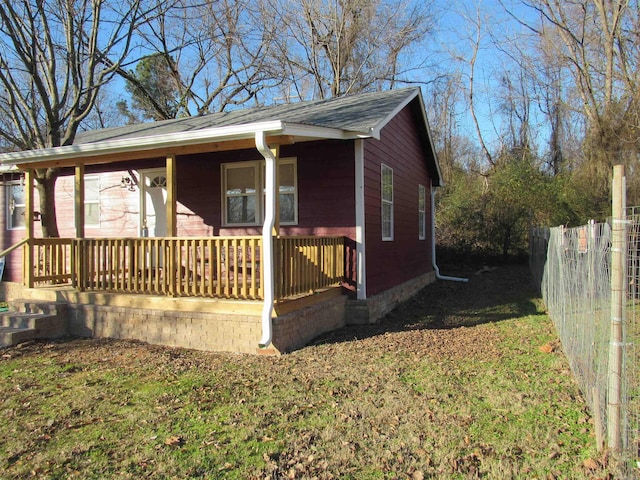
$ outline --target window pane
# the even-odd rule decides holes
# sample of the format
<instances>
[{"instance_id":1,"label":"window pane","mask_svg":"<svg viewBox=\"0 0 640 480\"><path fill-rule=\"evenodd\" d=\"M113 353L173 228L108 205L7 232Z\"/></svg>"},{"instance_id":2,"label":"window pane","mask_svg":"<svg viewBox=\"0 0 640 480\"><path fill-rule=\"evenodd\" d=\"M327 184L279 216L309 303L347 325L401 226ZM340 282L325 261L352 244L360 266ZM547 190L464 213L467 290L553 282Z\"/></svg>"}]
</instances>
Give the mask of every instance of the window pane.
<instances>
[{"instance_id":1,"label":"window pane","mask_svg":"<svg viewBox=\"0 0 640 480\"><path fill-rule=\"evenodd\" d=\"M25 188L20 184L9 184L7 208L9 221L8 228L20 228L25 226Z\"/></svg>"},{"instance_id":2,"label":"window pane","mask_svg":"<svg viewBox=\"0 0 640 480\"><path fill-rule=\"evenodd\" d=\"M383 165L382 168L382 199L388 201L393 201L393 174L391 169Z\"/></svg>"},{"instance_id":3,"label":"window pane","mask_svg":"<svg viewBox=\"0 0 640 480\"><path fill-rule=\"evenodd\" d=\"M99 185L98 178L85 178L85 202L99 202Z\"/></svg>"},{"instance_id":4,"label":"window pane","mask_svg":"<svg viewBox=\"0 0 640 480\"><path fill-rule=\"evenodd\" d=\"M256 219L256 214L255 195L247 195L243 196L227 197L227 223L235 223L239 224L246 223L255 223Z\"/></svg>"},{"instance_id":5,"label":"window pane","mask_svg":"<svg viewBox=\"0 0 640 480\"><path fill-rule=\"evenodd\" d=\"M383 238L388 239L386 238L391 238L392 234L392 204L387 203L383 203L382 208L382 234Z\"/></svg>"},{"instance_id":6,"label":"window pane","mask_svg":"<svg viewBox=\"0 0 640 480\"><path fill-rule=\"evenodd\" d=\"M99 225L99 203L85 203L85 224L90 225Z\"/></svg>"},{"instance_id":7,"label":"window pane","mask_svg":"<svg viewBox=\"0 0 640 480\"><path fill-rule=\"evenodd\" d=\"M279 178L280 190L281 193L288 192L293 192L295 188L295 182L294 165L290 163L288 164L280 164Z\"/></svg>"},{"instance_id":8,"label":"window pane","mask_svg":"<svg viewBox=\"0 0 640 480\"><path fill-rule=\"evenodd\" d=\"M291 223L295 222L295 215L294 194L283 194L281 193L279 197L280 205L280 222L287 223Z\"/></svg>"},{"instance_id":9,"label":"window pane","mask_svg":"<svg viewBox=\"0 0 640 480\"><path fill-rule=\"evenodd\" d=\"M10 227L12 228L25 227L25 206L16 206L11 217L11 223Z\"/></svg>"},{"instance_id":10,"label":"window pane","mask_svg":"<svg viewBox=\"0 0 640 480\"><path fill-rule=\"evenodd\" d=\"M157 176L150 180L150 187L166 187L167 185L166 177L161 175L162 176Z\"/></svg>"},{"instance_id":11,"label":"window pane","mask_svg":"<svg viewBox=\"0 0 640 480\"><path fill-rule=\"evenodd\" d=\"M425 213L426 201L426 188L422 185L417 186L419 190L418 209L419 233L419 239L425 239L426 231L426 217Z\"/></svg>"},{"instance_id":12,"label":"window pane","mask_svg":"<svg viewBox=\"0 0 640 480\"><path fill-rule=\"evenodd\" d=\"M25 203L25 190L23 186L21 185L11 185L11 196L13 199L15 203L15 205L24 205Z\"/></svg>"},{"instance_id":13,"label":"window pane","mask_svg":"<svg viewBox=\"0 0 640 480\"><path fill-rule=\"evenodd\" d=\"M232 168L226 169L226 184L227 194L255 193L255 175L256 169L252 166L250 167Z\"/></svg>"}]
</instances>

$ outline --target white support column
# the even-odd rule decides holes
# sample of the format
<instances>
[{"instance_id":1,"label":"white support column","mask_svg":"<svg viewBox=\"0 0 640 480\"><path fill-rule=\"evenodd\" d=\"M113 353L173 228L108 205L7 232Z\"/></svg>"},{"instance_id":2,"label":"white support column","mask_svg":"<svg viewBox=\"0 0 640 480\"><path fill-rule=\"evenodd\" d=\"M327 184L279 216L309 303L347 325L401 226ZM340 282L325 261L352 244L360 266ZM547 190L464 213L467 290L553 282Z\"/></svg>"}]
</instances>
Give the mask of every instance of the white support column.
<instances>
[{"instance_id":1,"label":"white support column","mask_svg":"<svg viewBox=\"0 0 640 480\"><path fill-rule=\"evenodd\" d=\"M357 293L357 299L362 300L367 299L366 288L365 225L364 165L364 141L358 138L355 142L355 194L356 216L356 224L355 239L356 243Z\"/></svg>"}]
</instances>

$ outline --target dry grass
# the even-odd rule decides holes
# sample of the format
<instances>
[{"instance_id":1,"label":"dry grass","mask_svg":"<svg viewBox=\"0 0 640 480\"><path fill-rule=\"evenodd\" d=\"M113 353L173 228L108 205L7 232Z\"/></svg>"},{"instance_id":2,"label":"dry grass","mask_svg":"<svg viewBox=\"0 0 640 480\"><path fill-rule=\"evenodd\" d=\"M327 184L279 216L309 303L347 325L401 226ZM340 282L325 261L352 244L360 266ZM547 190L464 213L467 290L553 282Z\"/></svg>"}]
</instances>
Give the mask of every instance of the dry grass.
<instances>
[{"instance_id":1,"label":"dry grass","mask_svg":"<svg viewBox=\"0 0 640 480\"><path fill-rule=\"evenodd\" d=\"M312 346L276 359L171 349L121 341L72 339L61 343L37 343L4 351L0 365L3 421L0 427L1 478L238 478L316 478L320 479L433 478L610 478L607 456L596 453L591 419L556 341L554 329L527 285L526 269L505 267L476 277L468 284L439 282L399 308L380 325L345 329L320 339Z\"/></svg>"}]
</instances>

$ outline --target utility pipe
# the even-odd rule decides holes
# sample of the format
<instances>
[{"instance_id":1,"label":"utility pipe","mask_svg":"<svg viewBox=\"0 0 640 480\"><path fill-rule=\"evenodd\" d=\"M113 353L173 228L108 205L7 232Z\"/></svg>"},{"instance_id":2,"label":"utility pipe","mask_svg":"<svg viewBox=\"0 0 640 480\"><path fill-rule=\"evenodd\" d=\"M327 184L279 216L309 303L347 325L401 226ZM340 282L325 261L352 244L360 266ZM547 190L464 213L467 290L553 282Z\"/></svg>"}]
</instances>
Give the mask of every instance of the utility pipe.
<instances>
[{"instance_id":1,"label":"utility pipe","mask_svg":"<svg viewBox=\"0 0 640 480\"><path fill-rule=\"evenodd\" d=\"M266 143L266 136L264 131L256 131L255 136L256 147L265 159L265 217L262 232L262 270L264 285L264 302L262 312L262 337L258 344L260 348L268 347L272 339L272 316L275 296L274 289L275 276L274 271L274 254L273 231L275 225L276 193L276 157Z\"/></svg>"},{"instance_id":2,"label":"utility pipe","mask_svg":"<svg viewBox=\"0 0 640 480\"><path fill-rule=\"evenodd\" d=\"M432 187L431 192L431 231L432 239L431 237L432 255L432 265L436 274L436 279L460 282L469 282L468 278L454 277L441 275L436 260L436 245L435 222L435 194L436 192Z\"/></svg>"}]
</instances>

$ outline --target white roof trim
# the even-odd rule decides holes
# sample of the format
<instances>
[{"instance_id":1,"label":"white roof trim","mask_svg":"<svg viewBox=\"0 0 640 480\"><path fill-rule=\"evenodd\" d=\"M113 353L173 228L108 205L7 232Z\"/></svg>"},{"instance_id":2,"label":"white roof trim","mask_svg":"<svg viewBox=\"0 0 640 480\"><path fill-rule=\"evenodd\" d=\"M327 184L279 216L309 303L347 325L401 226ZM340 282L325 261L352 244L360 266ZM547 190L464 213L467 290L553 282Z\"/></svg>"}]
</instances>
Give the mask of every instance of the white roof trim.
<instances>
[{"instance_id":1,"label":"white roof trim","mask_svg":"<svg viewBox=\"0 0 640 480\"><path fill-rule=\"evenodd\" d=\"M413 94L410 95L400 104L384 119L376 125L372 132L371 136L376 139L380 140L380 132L398 113L417 97L420 104L420 110L427 133L439 181L439 186L444 186L443 179L438 159L433 142L433 138L427 116L423 99L420 88L416 88Z\"/></svg>"},{"instance_id":2,"label":"white roof trim","mask_svg":"<svg viewBox=\"0 0 640 480\"><path fill-rule=\"evenodd\" d=\"M356 132L327 127L314 126L302 124L283 123L283 127L282 134L301 137L310 137L322 139L339 139L344 140L358 138L364 138L371 137L371 133L360 132Z\"/></svg>"},{"instance_id":3,"label":"white roof trim","mask_svg":"<svg viewBox=\"0 0 640 480\"><path fill-rule=\"evenodd\" d=\"M356 132L349 132L333 128L312 126L300 124L285 123L279 120L221 127L214 127L191 131L108 140L35 150L30 150L0 154L0 163L7 165L26 163L37 163L43 161L59 161L82 157L89 157L138 151L144 151L190 145L208 142L247 139L255 138L255 132L264 132L271 135L286 135L326 139L343 139L358 138L369 135Z\"/></svg>"},{"instance_id":4,"label":"white roof trim","mask_svg":"<svg viewBox=\"0 0 640 480\"><path fill-rule=\"evenodd\" d=\"M420 88L415 88L412 94L408 95L406 99L400 104L386 117L373 128L372 133L373 138L379 140L381 131L387 124L390 121L407 105L418 95L420 95ZM421 100L421 104L423 108L423 116L424 114L424 106Z\"/></svg>"},{"instance_id":5,"label":"white roof trim","mask_svg":"<svg viewBox=\"0 0 640 480\"><path fill-rule=\"evenodd\" d=\"M423 119L429 140L436 170L439 178L438 177L439 182L438 186L444 186L444 181L439 163L438 157L436 152L432 134L427 116L425 107L421 93L418 96L420 104L420 108Z\"/></svg>"},{"instance_id":6,"label":"white roof trim","mask_svg":"<svg viewBox=\"0 0 640 480\"><path fill-rule=\"evenodd\" d=\"M283 123L279 121L271 121L251 124L209 128L187 132L180 132L161 135L154 135L112 140L50 148L7 153L0 155L0 162L7 164L15 164L41 161L62 160L80 157L87 157L136 151L142 151L175 146L191 145L211 141L218 141L253 138L257 130L272 134L281 134Z\"/></svg>"}]
</instances>

